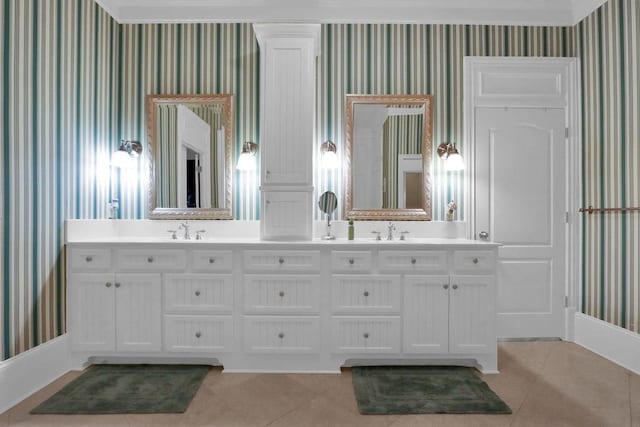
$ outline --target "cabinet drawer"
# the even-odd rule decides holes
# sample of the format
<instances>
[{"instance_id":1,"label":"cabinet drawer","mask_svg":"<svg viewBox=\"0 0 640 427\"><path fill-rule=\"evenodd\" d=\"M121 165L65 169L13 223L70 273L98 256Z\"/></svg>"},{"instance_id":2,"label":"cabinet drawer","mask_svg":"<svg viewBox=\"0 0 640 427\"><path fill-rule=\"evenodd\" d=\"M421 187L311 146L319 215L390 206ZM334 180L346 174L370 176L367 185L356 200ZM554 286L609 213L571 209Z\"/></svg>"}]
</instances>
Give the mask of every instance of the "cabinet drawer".
<instances>
[{"instance_id":1,"label":"cabinet drawer","mask_svg":"<svg viewBox=\"0 0 640 427\"><path fill-rule=\"evenodd\" d=\"M111 252L109 249L89 248L72 248L69 256L71 269L74 271L99 271L110 270L111 264Z\"/></svg>"},{"instance_id":2,"label":"cabinet drawer","mask_svg":"<svg viewBox=\"0 0 640 427\"><path fill-rule=\"evenodd\" d=\"M245 270L252 271L280 271L285 272L289 271L294 272L314 272L319 271L320 255L320 251L262 251L258 250L256 251L246 251L244 256L245 262Z\"/></svg>"},{"instance_id":3,"label":"cabinet drawer","mask_svg":"<svg viewBox=\"0 0 640 427\"><path fill-rule=\"evenodd\" d=\"M332 271L337 272L352 272L367 273L371 271L372 267L372 254L368 251L333 251L331 254L331 261Z\"/></svg>"},{"instance_id":4,"label":"cabinet drawer","mask_svg":"<svg viewBox=\"0 0 640 427\"><path fill-rule=\"evenodd\" d=\"M331 318L332 326L333 351L339 353L399 353L401 340L400 317L335 317Z\"/></svg>"},{"instance_id":5,"label":"cabinet drawer","mask_svg":"<svg viewBox=\"0 0 640 427\"><path fill-rule=\"evenodd\" d=\"M184 250L166 249L151 249L142 248L138 249L121 249L116 251L117 264L121 271L169 271L184 270L186 265L186 254Z\"/></svg>"},{"instance_id":6,"label":"cabinet drawer","mask_svg":"<svg viewBox=\"0 0 640 427\"><path fill-rule=\"evenodd\" d=\"M380 251L378 264L381 272L401 272L405 273L422 272L427 272L433 274L448 274L447 251Z\"/></svg>"},{"instance_id":7,"label":"cabinet drawer","mask_svg":"<svg viewBox=\"0 0 640 427\"><path fill-rule=\"evenodd\" d=\"M458 274L493 274L495 269L495 255L493 251L456 251L454 254L454 272Z\"/></svg>"},{"instance_id":8,"label":"cabinet drawer","mask_svg":"<svg viewBox=\"0 0 640 427\"><path fill-rule=\"evenodd\" d=\"M270 353L317 353L319 349L319 342L320 330L318 317L262 316L244 316L244 332L245 348L247 352Z\"/></svg>"},{"instance_id":9,"label":"cabinet drawer","mask_svg":"<svg viewBox=\"0 0 640 427\"><path fill-rule=\"evenodd\" d=\"M174 352L228 352L232 350L233 336L233 322L231 316L178 316L168 315L164 317L164 347L165 351Z\"/></svg>"},{"instance_id":10,"label":"cabinet drawer","mask_svg":"<svg viewBox=\"0 0 640 427\"><path fill-rule=\"evenodd\" d=\"M166 274L164 277L164 307L166 311L181 312L181 313L202 312L210 313L217 312L231 312L233 307L233 280L231 275L177 274Z\"/></svg>"},{"instance_id":11,"label":"cabinet drawer","mask_svg":"<svg viewBox=\"0 0 640 427\"><path fill-rule=\"evenodd\" d=\"M361 275L334 275L332 278L332 306L335 313L355 314L360 313L395 313L400 311L401 293L400 280L399 276Z\"/></svg>"},{"instance_id":12,"label":"cabinet drawer","mask_svg":"<svg viewBox=\"0 0 640 427\"><path fill-rule=\"evenodd\" d=\"M190 258L193 272L230 272L232 268L232 251L216 251L194 250L190 252Z\"/></svg>"},{"instance_id":13,"label":"cabinet drawer","mask_svg":"<svg viewBox=\"0 0 640 427\"><path fill-rule=\"evenodd\" d=\"M245 275L244 280L244 291L245 311L249 313L278 314L296 313L303 314L314 314L319 312L320 292L320 277L308 275Z\"/></svg>"}]
</instances>

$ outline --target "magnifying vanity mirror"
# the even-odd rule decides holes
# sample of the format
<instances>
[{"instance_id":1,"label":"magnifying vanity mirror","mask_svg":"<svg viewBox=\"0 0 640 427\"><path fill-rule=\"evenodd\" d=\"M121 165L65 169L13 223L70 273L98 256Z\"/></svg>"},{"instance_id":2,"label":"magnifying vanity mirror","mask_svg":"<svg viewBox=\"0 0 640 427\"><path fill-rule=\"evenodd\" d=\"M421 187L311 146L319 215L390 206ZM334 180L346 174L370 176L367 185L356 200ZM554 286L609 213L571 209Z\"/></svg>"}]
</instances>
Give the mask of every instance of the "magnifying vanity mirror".
<instances>
[{"instance_id":1,"label":"magnifying vanity mirror","mask_svg":"<svg viewBox=\"0 0 640 427\"><path fill-rule=\"evenodd\" d=\"M151 219L232 219L233 123L233 94L217 94L213 95L147 95L147 132L150 158L149 215Z\"/></svg>"},{"instance_id":2,"label":"magnifying vanity mirror","mask_svg":"<svg viewBox=\"0 0 640 427\"><path fill-rule=\"evenodd\" d=\"M319 199L318 206L321 211L327 215L326 235L321 238L324 240L333 240L336 238L331 233L331 216L337 207L337 197L335 193L330 191L327 191L322 194Z\"/></svg>"},{"instance_id":3,"label":"magnifying vanity mirror","mask_svg":"<svg viewBox=\"0 0 640 427\"><path fill-rule=\"evenodd\" d=\"M344 218L379 220L432 220L430 168L432 151L432 130L433 122L432 95L346 95L346 118L345 201Z\"/></svg>"}]
</instances>

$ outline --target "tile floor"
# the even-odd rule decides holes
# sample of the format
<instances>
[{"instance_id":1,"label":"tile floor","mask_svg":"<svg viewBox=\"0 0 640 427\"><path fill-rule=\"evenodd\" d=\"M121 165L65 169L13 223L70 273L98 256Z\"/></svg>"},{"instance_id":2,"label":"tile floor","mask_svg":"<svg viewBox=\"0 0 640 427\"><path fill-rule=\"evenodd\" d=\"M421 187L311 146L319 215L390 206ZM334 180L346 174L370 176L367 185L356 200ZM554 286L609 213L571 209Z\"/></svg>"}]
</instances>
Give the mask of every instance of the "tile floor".
<instances>
[{"instance_id":1,"label":"tile floor","mask_svg":"<svg viewBox=\"0 0 640 427\"><path fill-rule=\"evenodd\" d=\"M510 342L499 344L499 375L489 375L484 378L494 391L509 404L513 411L513 415L439 415L363 416L358 413L352 389L350 371L346 370L340 375L284 375L224 374L218 369L213 369L205 380L186 413L173 415L120 415L94 416L28 415L30 410L80 374L74 371L65 375L0 416L0 427L15 426L236 426L304 427L317 426L336 427L340 426L357 427L488 426L492 427L509 426L581 426L640 427L640 377L574 344L559 342Z\"/></svg>"}]
</instances>

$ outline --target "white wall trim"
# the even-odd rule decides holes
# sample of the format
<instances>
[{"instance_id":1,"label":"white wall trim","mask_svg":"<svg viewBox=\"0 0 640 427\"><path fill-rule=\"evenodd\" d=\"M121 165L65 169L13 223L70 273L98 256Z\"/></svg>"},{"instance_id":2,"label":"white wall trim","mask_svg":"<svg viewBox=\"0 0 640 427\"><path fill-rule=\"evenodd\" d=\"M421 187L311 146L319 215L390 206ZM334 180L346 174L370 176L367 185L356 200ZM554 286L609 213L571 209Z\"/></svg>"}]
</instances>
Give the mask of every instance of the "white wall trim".
<instances>
[{"instance_id":1,"label":"white wall trim","mask_svg":"<svg viewBox=\"0 0 640 427\"><path fill-rule=\"evenodd\" d=\"M68 355L67 335L65 334L7 360L0 362L0 400L0 413L4 412L70 370Z\"/></svg>"},{"instance_id":2,"label":"white wall trim","mask_svg":"<svg viewBox=\"0 0 640 427\"><path fill-rule=\"evenodd\" d=\"M575 318L575 342L580 345L593 352L635 373L640 375L640 335L620 327L581 313L576 313Z\"/></svg>"},{"instance_id":3,"label":"white wall trim","mask_svg":"<svg viewBox=\"0 0 640 427\"><path fill-rule=\"evenodd\" d=\"M581 191L572 191L579 187L581 174L581 120L580 65L577 58L498 57L464 57L463 84L463 118L465 147L464 152L465 165L467 173L465 181L465 198L467 230L467 239L475 239L476 231L475 226L475 208L472 202L475 198L476 190L474 185L475 167L475 110L478 105L476 98L476 74L480 67L502 65L506 67L510 65L530 65L539 68L546 66L563 66L567 77L566 88L566 98L562 107L566 112L566 124L569 129L566 152L566 193L565 208L569 215L569 222L565 228L566 236L565 258L566 262L565 272L567 304L565 315L565 324L564 339L572 342L574 335L574 325L572 313L578 310L581 298L580 287L580 251L582 242L581 227L582 218L578 212L581 201ZM518 106L523 107L558 107L559 105L546 104L533 100L530 105L505 98L504 107Z\"/></svg>"}]
</instances>

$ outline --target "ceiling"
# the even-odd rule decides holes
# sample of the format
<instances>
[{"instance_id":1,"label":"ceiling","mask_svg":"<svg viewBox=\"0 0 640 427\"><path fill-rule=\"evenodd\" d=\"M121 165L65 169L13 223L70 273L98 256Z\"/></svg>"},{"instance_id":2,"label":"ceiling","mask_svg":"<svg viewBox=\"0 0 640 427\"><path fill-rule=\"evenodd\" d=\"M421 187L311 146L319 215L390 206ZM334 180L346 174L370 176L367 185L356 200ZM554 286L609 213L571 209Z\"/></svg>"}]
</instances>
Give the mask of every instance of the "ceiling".
<instances>
[{"instance_id":1,"label":"ceiling","mask_svg":"<svg viewBox=\"0 0 640 427\"><path fill-rule=\"evenodd\" d=\"M95 0L120 23L183 22L250 22L387 23L430 23L528 25L568 26L576 24L607 0Z\"/></svg>"}]
</instances>

